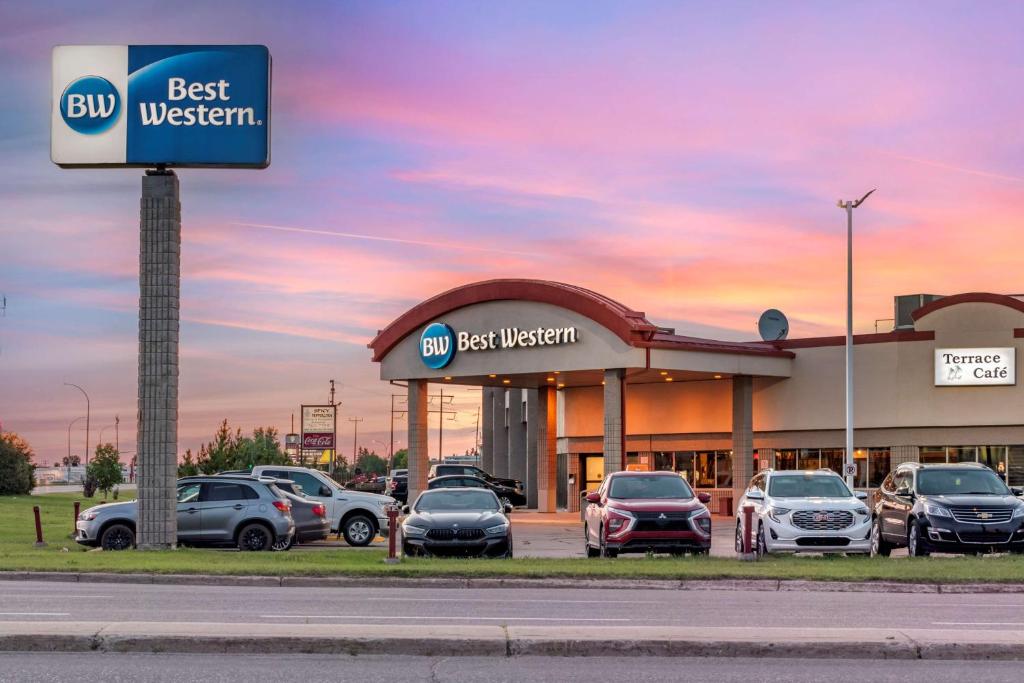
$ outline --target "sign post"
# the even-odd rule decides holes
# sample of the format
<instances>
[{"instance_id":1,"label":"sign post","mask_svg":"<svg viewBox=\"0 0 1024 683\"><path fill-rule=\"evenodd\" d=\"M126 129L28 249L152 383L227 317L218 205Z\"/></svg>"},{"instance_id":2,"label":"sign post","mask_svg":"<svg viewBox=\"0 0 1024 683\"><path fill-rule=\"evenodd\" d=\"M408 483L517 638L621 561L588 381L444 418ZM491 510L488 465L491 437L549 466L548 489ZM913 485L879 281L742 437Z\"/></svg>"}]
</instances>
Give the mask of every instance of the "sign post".
<instances>
[{"instance_id":1,"label":"sign post","mask_svg":"<svg viewBox=\"0 0 1024 683\"><path fill-rule=\"evenodd\" d=\"M266 168L269 164L271 59L265 45L153 45L55 46L52 56L51 118L51 161L63 168L144 168L140 214L140 285L137 448L138 472L137 544L140 549L171 549L177 544L176 502L181 216L179 181L171 167Z\"/></svg>"},{"instance_id":2,"label":"sign post","mask_svg":"<svg viewBox=\"0 0 1024 683\"><path fill-rule=\"evenodd\" d=\"M309 451L319 465L320 455L326 451L330 451L329 466L333 475L337 448L336 429L336 405L301 405L301 451L303 458Z\"/></svg>"}]
</instances>

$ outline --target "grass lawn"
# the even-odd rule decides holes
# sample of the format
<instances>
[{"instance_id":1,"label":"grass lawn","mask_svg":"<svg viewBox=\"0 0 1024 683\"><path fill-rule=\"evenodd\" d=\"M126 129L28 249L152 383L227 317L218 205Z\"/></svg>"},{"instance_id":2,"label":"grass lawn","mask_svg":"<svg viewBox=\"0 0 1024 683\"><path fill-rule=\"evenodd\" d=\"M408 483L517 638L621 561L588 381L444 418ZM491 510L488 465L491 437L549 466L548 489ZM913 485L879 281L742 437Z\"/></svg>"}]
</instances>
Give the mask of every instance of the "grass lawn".
<instances>
[{"instance_id":1,"label":"grass lawn","mask_svg":"<svg viewBox=\"0 0 1024 683\"><path fill-rule=\"evenodd\" d=\"M90 552L70 539L73 526L73 500L81 500L83 509L95 503L75 494L50 494L42 496L0 497L0 571L25 570L42 571L184 573L236 575L335 575L442 576L591 577L673 579L749 578L931 582L1024 582L1024 557L954 558L910 558L778 557L750 563L728 558L707 558L632 557L613 560L562 559L470 560L408 559L397 565L383 564L384 551L348 549L275 553L248 553L203 549L182 549L166 552ZM33 504L40 507L46 548L34 548Z\"/></svg>"}]
</instances>

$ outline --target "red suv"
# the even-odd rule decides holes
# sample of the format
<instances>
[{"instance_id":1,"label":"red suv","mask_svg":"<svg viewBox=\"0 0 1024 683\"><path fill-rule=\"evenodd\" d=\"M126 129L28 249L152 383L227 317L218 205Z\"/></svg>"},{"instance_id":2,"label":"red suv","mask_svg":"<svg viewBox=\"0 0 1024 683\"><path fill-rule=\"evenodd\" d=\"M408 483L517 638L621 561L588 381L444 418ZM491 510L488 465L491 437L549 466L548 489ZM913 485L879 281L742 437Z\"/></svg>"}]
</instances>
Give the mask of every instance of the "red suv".
<instances>
[{"instance_id":1,"label":"red suv","mask_svg":"<svg viewBox=\"0 0 1024 683\"><path fill-rule=\"evenodd\" d=\"M586 495L587 506L585 517L585 549L588 557L615 557L620 553L668 552L676 556L688 552L699 555L708 555L711 543L711 516L705 504L711 499L705 492L696 496L685 479L673 472L616 472L607 476L598 491Z\"/></svg>"}]
</instances>

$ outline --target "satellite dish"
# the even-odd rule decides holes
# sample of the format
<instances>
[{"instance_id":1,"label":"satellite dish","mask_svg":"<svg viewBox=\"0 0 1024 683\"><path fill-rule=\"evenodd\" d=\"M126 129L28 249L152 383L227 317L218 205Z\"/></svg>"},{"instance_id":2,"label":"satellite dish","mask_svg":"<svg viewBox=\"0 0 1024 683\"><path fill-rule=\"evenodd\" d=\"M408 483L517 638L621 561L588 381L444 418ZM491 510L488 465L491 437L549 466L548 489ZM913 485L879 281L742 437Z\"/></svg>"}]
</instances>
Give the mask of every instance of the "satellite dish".
<instances>
[{"instance_id":1,"label":"satellite dish","mask_svg":"<svg viewBox=\"0 0 1024 683\"><path fill-rule=\"evenodd\" d=\"M789 330L789 324L785 315L780 311L776 309L768 309L761 314L758 324L758 328L761 338L765 341L780 341L787 338Z\"/></svg>"}]
</instances>

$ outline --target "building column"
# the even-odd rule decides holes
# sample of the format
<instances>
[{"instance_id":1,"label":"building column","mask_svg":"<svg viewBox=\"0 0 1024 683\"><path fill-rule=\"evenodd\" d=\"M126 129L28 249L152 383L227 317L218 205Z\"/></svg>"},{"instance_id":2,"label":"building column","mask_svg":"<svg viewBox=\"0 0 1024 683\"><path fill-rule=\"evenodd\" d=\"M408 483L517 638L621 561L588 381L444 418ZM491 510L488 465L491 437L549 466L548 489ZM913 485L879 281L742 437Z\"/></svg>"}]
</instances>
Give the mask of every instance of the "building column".
<instances>
[{"instance_id":1,"label":"building column","mask_svg":"<svg viewBox=\"0 0 1024 683\"><path fill-rule=\"evenodd\" d=\"M539 418L538 405L539 389L526 389L524 393L526 400L527 413L526 418L527 422L526 439L526 466L527 478L525 482L527 499L527 507L532 509L537 507L537 466L538 446L537 431Z\"/></svg>"},{"instance_id":2,"label":"building column","mask_svg":"<svg viewBox=\"0 0 1024 683\"><path fill-rule=\"evenodd\" d=\"M176 547L177 535L176 487L177 477L177 445L181 212L178 180L173 172L147 172L143 178L140 217L140 270L137 439L138 479L137 544L139 549L169 549Z\"/></svg>"},{"instance_id":3,"label":"building column","mask_svg":"<svg viewBox=\"0 0 1024 683\"><path fill-rule=\"evenodd\" d=\"M493 472L494 454L493 445L494 439L493 426L494 420L493 403L496 390L490 387L484 387L482 391L481 406L481 455L480 467L487 472Z\"/></svg>"},{"instance_id":4,"label":"building column","mask_svg":"<svg viewBox=\"0 0 1024 683\"><path fill-rule=\"evenodd\" d=\"M525 422L526 415L523 407L524 395L523 389L518 389L509 390L509 448L508 446L509 477L523 482L527 482L527 455L526 451L527 433L527 426Z\"/></svg>"},{"instance_id":5,"label":"building column","mask_svg":"<svg viewBox=\"0 0 1024 683\"><path fill-rule=\"evenodd\" d=\"M428 441L428 384L426 380L408 380L408 504L413 504L417 496L427 488L427 477L429 470Z\"/></svg>"},{"instance_id":6,"label":"building column","mask_svg":"<svg viewBox=\"0 0 1024 683\"><path fill-rule=\"evenodd\" d=\"M605 475L615 472L625 470L626 451L625 444L626 433L625 414L625 369L613 369L604 371L604 433L603 437L604 471Z\"/></svg>"},{"instance_id":7,"label":"building column","mask_svg":"<svg viewBox=\"0 0 1024 683\"><path fill-rule=\"evenodd\" d=\"M557 486L557 394L555 387L549 386L538 389L536 404L535 436L536 459L536 506L539 512L556 512Z\"/></svg>"},{"instance_id":8,"label":"building column","mask_svg":"<svg viewBox=\"0 0 1024 683\"><path fill-rule=\"evenodd\" d=\"M907 462L918 462L920 455L920 446L892 446L890 449L890 464L891 470L895 470L898 465Z\"/></svg>"},{"instance_id":9,"label":"building column","mask_svg":"<svg viewBox=\"0 0 1024 683\"><path fill-rule=\"evenodd\" d=\"M494 389L492 434L493 462L493 470L491 474L497 477L508 477L508 450L509 438L506 423L506 413L507 389Z\"/></svg>"},{"instance_id":10,"label":"building column","mask_svg":"<svg viewBox=\"0 0 1024 683\"><path fill-rule=\"evenodd\" d=\"M752 384L751 376L737 375L732 378L732 467L733 497L734 505L738 502L753 474Z\"/></svg>"}]
</instances>

